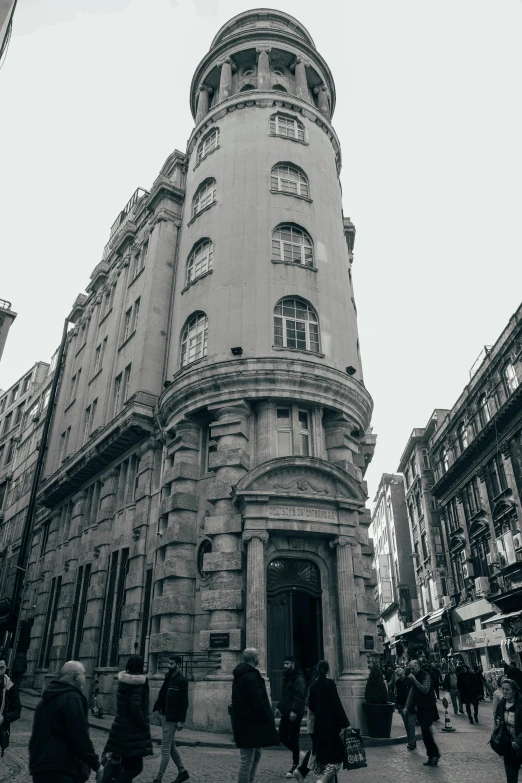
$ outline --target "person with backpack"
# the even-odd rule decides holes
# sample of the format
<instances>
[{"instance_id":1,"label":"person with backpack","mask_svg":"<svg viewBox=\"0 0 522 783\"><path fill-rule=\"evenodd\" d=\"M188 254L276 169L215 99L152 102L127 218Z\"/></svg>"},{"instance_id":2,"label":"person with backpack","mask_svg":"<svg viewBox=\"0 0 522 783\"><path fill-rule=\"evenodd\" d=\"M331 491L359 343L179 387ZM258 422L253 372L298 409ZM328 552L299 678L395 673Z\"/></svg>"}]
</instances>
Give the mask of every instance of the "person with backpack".
<instances>
[{"instance_id":1,"label":"person with backpack","mask_svg":"<svg viewBox=\"0 0 522 783\"><path fill-rule=\"evenodd\" d=\"M149 688L147 678L144 673L144 662L142 657L138 655L131 655L128 659L125 671L121 671L118 675L118 684L116 710L116 716L113 722L105 748L104 754L112 753L121 758L122 771L116 783L129 783L143 771L143 758L153 754L149 718Z\"/></svg>"},{"instance_id":2,"label":"person with backpack","mask_svg":"<svg viewBox=\"0 0 522 783\"><path fill-rule=\"evenodd\" d=\"M509 735L511 742L511 747L504 752L503 757L507 783L518 783L519 773L522 763L522 697L515 681L505 678L502 683L502 697L498 703L495 715L495 723L497 727L503 724Z\"/></svg>"}]
</instances>

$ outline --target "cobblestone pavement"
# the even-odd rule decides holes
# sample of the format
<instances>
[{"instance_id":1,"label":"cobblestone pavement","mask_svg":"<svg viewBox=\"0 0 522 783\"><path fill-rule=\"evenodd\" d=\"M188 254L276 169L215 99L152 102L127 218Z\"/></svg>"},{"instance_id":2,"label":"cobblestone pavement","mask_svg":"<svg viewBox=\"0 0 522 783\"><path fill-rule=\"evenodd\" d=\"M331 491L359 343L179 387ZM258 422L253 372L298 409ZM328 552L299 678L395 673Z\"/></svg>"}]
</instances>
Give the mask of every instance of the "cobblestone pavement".
<instances>
[{"instance_id":1,"label":"cobblestone pavement","mask_svg":"<svg viewBox=\"0 0 522 783\"><path fill-rule=\"evenodd\" d=\"M502 761L490 749L488 742L493 723L490 702L481 706L480 724L472 727L465 716L451 717L457 732L450 734L441 733L443 722L436 724L436 739L442 754L440 765L436 768L424 768L422 764L425 759L423 743L418 743L416 751L408 752L405 745L399 745L367 749L368 769L341 773L338 783L381 783L400 780L415 783L434 780L438 783L502 783L505 779ZM191 783L236 783L240 753L234 750L182 747L181 751L186 767L191 772ZM24 709L21 720L13 725L10 746L0 764L0 783L32 783L27 768L27 747L34 713ZM285 779L285 774L290 765L290 754L286 751L264 751L256 783L279 783ZM154 757L146 760L144 770L136 783L152 783L159 763L159 749L156 745ZM91 734L96 750L101 754L107 737L105 732L91 728ZM177 775L171 762L163 781L171 783Z\"/></svg>"}]
</instances>

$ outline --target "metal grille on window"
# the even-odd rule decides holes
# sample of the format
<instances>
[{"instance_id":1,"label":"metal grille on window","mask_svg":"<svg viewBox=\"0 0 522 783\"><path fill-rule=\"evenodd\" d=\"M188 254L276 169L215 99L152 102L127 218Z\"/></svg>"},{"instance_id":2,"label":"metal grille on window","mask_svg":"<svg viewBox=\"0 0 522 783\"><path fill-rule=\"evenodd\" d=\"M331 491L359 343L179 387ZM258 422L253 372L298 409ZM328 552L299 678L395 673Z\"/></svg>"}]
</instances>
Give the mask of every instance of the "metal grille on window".
<instances>
[{"instance_id":1,"label":"metal grille on window","mask_svg":"<svg viewBox=\"0 0 522 783\"><path fill-rule=\"evenodd\" d=\"M272 240L272 252L273 260L300 264L311 267L313 266L313 248L311 239L304 231L294 226L288 225L277 226L273 233Z\"/></svg>"},{"instance_id":2,"label":"metal grille on window","mask_svg":"<svg viewBox=\"0 0 522 783\"><path fill-rule=\"evenodd\" d=\"M210 179L201 185L194 196L193 203L193 216L195 216L202 210L214 202L216 198L216 182L214 179Z\"/></svg>"},{"instance_id":3,"label":"metal grille on window","mask_svg":"<svg viewBox=\"0 0 522 783\"><path fill-rule=\"evenodd\" d=\"M207 355L208 321L206 314L202 313L198 313L189 321L183 332L181 346L181 368L190 363Z\"/></svg>"},{"instance_id":4,"label":"metal grille on window","mask_svg":"<svg viewBox=\"0 0 522 783\"><path fill-rule=\"evenodd\" d=\"M190 255L187 266L187 285L191 282L207 272L212 268L213 252L213 244L211 240L207 239L198 243Z\"/></svg>"},{"instance_id":5,"label":"metal grille on window","mask_svg":"<svg viewBox=\"0 0 522 783\"><path fill-rule=\"evenodd\" d=\"M279 115L273 115L270 119L270 134L296 139L303 141L305 140L305 136L304 125L297 120L292 118Z\"/></svg>"},{"instance_id":6,"label":"metal grille on window","mask_svg":"<svg viewBox=\"0 0 522 783\"><path fill-rule=\"evenodd\" d=\"M205 137L201 142L198 148L197 160L198 164L202 160L211 152L217 147L219 139L219 130L215 128L212 133Z\"/></svg>"},{"instance_id":7,"label":"metal grille on window","mask_svg":"<svg viewBox=\"0 0 522 783\"><path fill-rule=\"evenodd\" d=\"M274 312L274 340L276 346L319 352L319 336L317 316L309 305L298 299L283 299L276 306Z\"/></svg>"},{"instance_id":8,"label":"metal grille on window","mask_svg":"<svg viewBox=\"0 0 522 783\"><path fill-rule=\"evenodd\" d=\"M308 197L309 193L308 181L305 175L297 168L287 165L280 164L272 169L271 176L271 189L277 191L305 197Z\"/></svg>"}]
</instances>

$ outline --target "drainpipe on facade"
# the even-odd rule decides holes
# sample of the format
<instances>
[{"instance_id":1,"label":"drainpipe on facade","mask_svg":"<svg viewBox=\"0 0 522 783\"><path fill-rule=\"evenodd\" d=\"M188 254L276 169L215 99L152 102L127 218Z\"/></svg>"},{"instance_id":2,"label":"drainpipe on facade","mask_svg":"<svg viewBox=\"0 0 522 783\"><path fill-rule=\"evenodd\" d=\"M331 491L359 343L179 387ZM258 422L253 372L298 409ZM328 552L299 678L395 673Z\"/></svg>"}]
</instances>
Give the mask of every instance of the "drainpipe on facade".
<instances>
[{"instance_id":1,"label":"drainpipe on facade","mask_svg":"<svg viewBox=\"0 0 522 783\"><path fill-rule=\"evenodd\" d=\"M49 401L48 405L32 484L30 497L23 529L19 553L16 568L16 572L12 600L13 611L17 617L11 652L9 659L9 666L15 660L20 635L22 606L26 580L26 575L32 537L36 507L36 501L39 484L47 449L47 445L56 398L63 360L65 353L69 319L65 318L63 332L56 363Z\"/></svg>"}]
</instances>

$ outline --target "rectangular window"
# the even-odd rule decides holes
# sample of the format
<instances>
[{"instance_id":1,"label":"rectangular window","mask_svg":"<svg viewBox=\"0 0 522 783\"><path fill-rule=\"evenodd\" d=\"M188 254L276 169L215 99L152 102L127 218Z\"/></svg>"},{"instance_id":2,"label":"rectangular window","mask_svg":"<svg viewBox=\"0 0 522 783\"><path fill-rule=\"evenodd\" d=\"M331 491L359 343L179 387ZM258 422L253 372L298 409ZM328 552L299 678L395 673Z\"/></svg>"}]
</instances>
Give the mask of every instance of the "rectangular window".
<instances>
[{"instance_id":1,"label":"rectangular window","mask_svg":"<svg viewBox=\"0 0 522 783\"><path fill-rule=\"evenodd\" d=\"M423 465L425 470L430 470L431 468L428 449L422 449L423 461Z\"/></svg>"},{"instance_id":2,"label":"rectangular window","mask_svg":"<svg viewBox=\"0 0 522 783\"><path fill-rule=\"evenodd\" d=\"M13 458L15 450L15 441L13 437L9 442L7 449L7 453L6 457L5 464L6 465L10 464Z\"/></svg>"},{"instance_id":3,"label":"rectangular window","mask_svg":"<svg viewBox=\"0 0 522 783\"><path fill-rule=\"evenodd\" d=\"M85 443L89 436L90 431L91 409L91 405L85 411L84 418L84 422L83 443Z\"/></svg>"},{"instance_id":4,"label":"rectangular window","mask_svg":"<svg viewBox=\"0 0 522 783\"><path fill-rule=\"evenodd\" d=\"M99 666L104 667L108 665L112 624L113 610L118 566L119 552L117 551L112 553L108 577L105 601L104 618L101 638L100 657Z\"/></svg>"},{"instance_id":5,"label":"rectangular window","mask_svg":"<svg viewBox=\"0 0 522 783\"><path fill-rule=\"evenodd\" d=\"M61 435L61 437L59 462L60 465L62 463L65 456L65 452L66 436L67 431L64 431Z\"/></svg>"},{"instance_id":6,"label":"rectangular window","mask_svg":"<svg viewBox=\"0 0 522 783\"><path fill-rule=\"evenodd\" d=\"M113 415L115 416L119 413L121 397L122 375L120 372L120 375L116 377L114 387L114 408Z\"/></svg>"},{"instance_id":7,"label":"rectangular window","mask_svg":"<svg viewBox=\"0 0 522 783\"><path fill-rule=\"evenodd\" d=\"M43 524L41 530L42 532L41 536L40 555L40 559L46 554L50 528L50 520Z\"/></svg>"},{"instance_id":8,"label":"rectangular window","mask_svg":"<svg viewBox=\"0 0 522 783\"><path fill-rule=\"evenodd\" d=\"M277 447L277 457L291 456L293 454L292 443L291 414L290 408L277 408L276 413Z\"/></svg>"},{"instance_id":9,"label":"rectangular window","mask_svg":"<svg viewBox=\"0 0 522 783\"><path fill-rule=\"evenodd\" d=\"M12 427L12 416L13 416L12 412L5 417L4 421L3 434L6 434Z\"/></svg>"},{"instance_id":10,"label":"rectangular window","mask_svg":"<svg viewBox=\"0 0 522 783\"><path fill-rule=\"evenodd\" d=\"M11 395L11 399L10 403L12 404L17 400L19 393L19 386L17 386L12 390Z\"/></svg>"},{"instance_id":11,"label":"rectangular window","mask_svg":"<svg viewBox=\"0 0 522 783\"><path fill-rule=\"evenodd\" d=\"M75 398L76 382L77 376L76 374L71 378L70 387L69 399L69 403L70 405Z\"/></svg>"},{"instance_id":12,"label":"rectangular window","mask_svg":"<svg viewBox=\"0 0 522 783\"><path fill-rule=\"evenodd\" d=\"M94 426L96 415L97 408L97 404L98 400L96 399L95 399L92 404L92 408L91 412L90 421L89 435L92 433L95 428Z\"/></svg>"},{"instance_id":13,"label":"rectangular window","mask_svg":"<svg viewBox=\"0 0 522 783\"><path fill-rule=\"evenodd\" d=\"M310 454L309 445L309 437L310 433L309 422L309 415L307 411L299 410L298 413L299 435L300 444L300 456L307 456Z\"/></svg>"},{"instance_id":14,"label":"rectangular window","mask_svg":"<svg viewBox=\"0 0 522 783\"><path fill-rule=\"evenodd\" d=\"M501 456L498 454L487 464L487 470L491 487L492 499L497 496L507 488L507 482Z\"/></svg>"},{"instance_id":15,"label":"rectangular window","mask_svg":"<svg viewBox=\"0 0 522 783\"><path fill-rule=\"evenodd\" d=\"M125 369L124 375L123 396L123 404L125 404L128 399L129 395L130 386L131 372L131 365L128 365Z\"/></svg>"},{"instance_id":16,"label":"rectangular window","mask_svg":"<svg viewBox=\"0 0 522 783\"><path fill-rule=\"evenodd\" d=\"M428 545L427 547L426 533L422 533L421 537L422 555L424 561L428 558L429 554Z\"/></svg>"},{"instance_id":17,"label":"rectangular window","mask_svg":"<svg viewBox=\"0 0 522 783\"><path fill-rule=\"evenodd\" d=\"M152 591L152 579L153 573L152 568L148 568L146 572L146 577L144 595L143 604L142 621L139 654L143 657L145 657L146 640L148 635L150 614L150 606Z\"/></svg>"},{"instance_id":18,"label":"rectangular window","mask_svg":"<svg viewBox=\"0 0 522 783\"><path fill-rule=\"evenodd\" d=\"M134 305L133 324L133 331L136 331L138 327L139 317L141 298L138 298L135 303Z\"/></svg>"},{"instance_id":19,"label":"rectangular window","mask_svg":"<svg viewBox=\"0 0 522 783\"><path fill-rule=\"evenodd\" d=\"M123 343L127 340L130 335L131 331L132 313L132 308L130 308L125 312L124 322L124 326Z\"/></svg>"},{"instance_id":20,"label":"rectangular window","mask_svg":"<svg viewBox=\"0 0 522 783\"><path fill-rule=\"evenodd\" d=\"M114 616L112 624L112 640L111 644L109 666L118 666L119 641L121 634L121 622L122 608L125 602L125 584L128 571L128 562L129 548L121 550L119 571L114 609Z\"/></svg>"},{"instance_id":21,"label":"rectangular window","mask_svg":"<svg viewBox=\"0 0 522 783\"><path fill-rule=\"evenodd\" d=\"M43 402L42 411L46 409L49 403L51 391L51 387L49 387L45 392L43 396Z\"/></svg>"},{"instance_id":22,"label":"rectangular window","mask_svg":"<svg viewBox=\"0 0 522 783\"><path fill-rule=\"evenodd\" d=\"M32 375L28 375L24 380L23 385L23 393L27 392L29 389L31 383L32 377Z\"/></svg>"},{"instance_id":23,"label":"rectangular window","mask_svg":"<svg viewBox=\"0 0 522 783\"><path fill-rule=\"evenodd\" d=\"M4 396L0 402L0 413L1 415L4 411L6 406L7 400L7 396Z\"/></svg>"},{"instance_id":24,"label":"rectangular window","mask_svg":"<svg viewBox=\"0 0 522 783\"><path fill-rule=\"evenodd\" d=\"M98 372L101 366L101 344L97 346L95 353L95 359L94 374L95 376Z\"/></svg>"},{"instance_id":25,"label":"rectangular window","mask_svg":"<svg viewBox=\"0 0 522 783\"><path fill-rule=\"evenodd\" d=\"M62 576L52 578L50 594L40 652L39 665L40 668L49 668L51 650L54 634L54 628L57 616L61 590L61 586Z\"/></svg>"},{"instance_id":26,"label":"rectangular window","mask_svg":"<svg viewBox=\"0 0 522 783\"><path fill-rule=\"evenodd\" d=\"M79 608L83 575L83 566L78 567L71 617L70 619L69 632L66 657L67 661L72 660L75 639L77 632L77 624L79 612Z\"/></svg>"},{"instance_id":27,"label":"rectangular window","mask_svg":"<svg viewBox=\"0 0 522 783\"><path fill-rule=\"evenodd\" d=\"M15 425L19 423L21 420L24 412L25 406L25 401L24 401L17 407L16 414Z\"/></svg>"},{"instance_id":28,"label":"rectangular window","mask_svg":"<svg viewBox=\"0 0 522 783\"><path fill-rule=\"evenodd\" d=\"M0 468L2 467L3 459L4 458L5 444L2 444L0 447Z\"/></svg>"},{"instance_id":29,"label":"rectangular window","mask_svg":"<svg viewBox=\"0 0 522 783\"><path fill-rule=\"evenodd\" d=\"M91 564L87 564L84 569L83 580L79 610L79 618L76 631L73 653L73 659L78 660L80 656L80 646L83 639L83 627L87 603L88 591L90 583L90 578Z\"/></svg>"},{"instance_id":30,"label":"rectangular window","mask_svg":"<svg viewBox=\"0 0 522 783\"><path fill-rule=\"evenodd\" d=\"M2 483L4 484L0 484L0 511L2 510L5 496L6 495L7 487L7 482ZM0 449L0 451L0 467L1 465L1 455L2 453Z\"/></svg>"}]
</instances>

